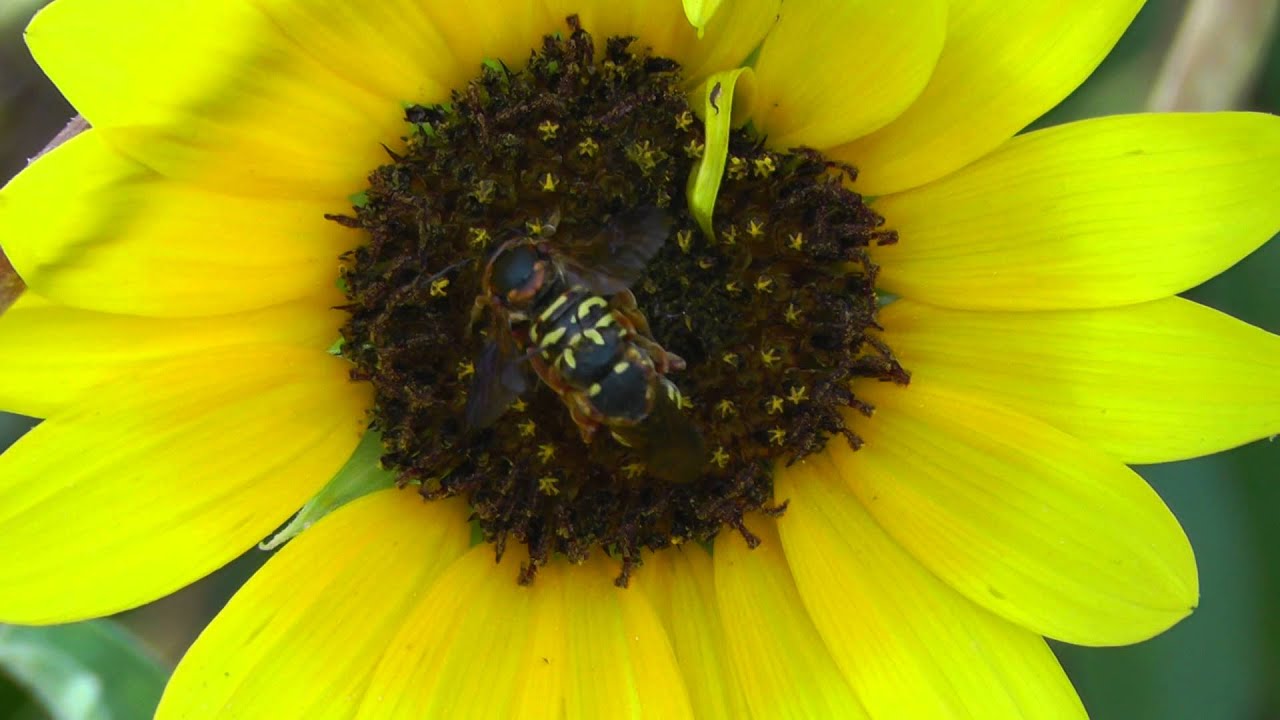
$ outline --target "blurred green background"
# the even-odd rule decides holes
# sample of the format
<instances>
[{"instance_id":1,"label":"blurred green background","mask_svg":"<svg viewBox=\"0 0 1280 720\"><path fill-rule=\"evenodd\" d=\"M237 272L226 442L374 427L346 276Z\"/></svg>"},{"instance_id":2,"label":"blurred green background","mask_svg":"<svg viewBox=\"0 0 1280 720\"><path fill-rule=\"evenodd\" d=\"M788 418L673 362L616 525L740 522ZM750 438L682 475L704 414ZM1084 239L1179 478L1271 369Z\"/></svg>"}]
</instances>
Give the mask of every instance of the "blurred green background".
<instances>
[{"instance_id":1,"label":"blurred green background","mask_svg":"<svg viewBox=\"0 0 1280 720\"><path fill-rule=\"evenodd\" d=\"M1280 453L1280 443L1263 441L1220 455L1189 462L1140 468L1181 520L1196 550L1201 576L1201 607L1188 619L1154 640L1133 647L1098 649L1055 646L1094 720L1280 720ZM10 677L0 676L0 718L124 720L149 716L166 672L239 584L265 560L266 553L255 551L195 586L118 618L120 625L142 638L141 650L131 649L115 625L90 624L42 632L0 627L0 665L9 668ZM20 30L42 0L0 0L0 181L15 174L64 124L73 112L27 58ZM1171 47L1187 4L1176 0L1152 0L1093 78L1036 126L1093 116L1144 110ZM1280 242L1272 242L1225 274L1186 295L1273 332L1280 332ZM1237 108L1280 112L1280 46L1274 21L1255 47L1228 34L1216 34L1209 45L1231 51L1227 62L1207 74L1219 89L1238 81L1240 89L1230 103ZM31 425L23 418L0 415L0 448ZM58 697L38 699L27 692L32 676L53 684ZM1230 12L1230 3L1209 4L1214 11ZM1221 64L1221 54L1196 62ZM1278 0L1262 0L1253 6L1276 5Z\"/></svg>"}]
</instances>

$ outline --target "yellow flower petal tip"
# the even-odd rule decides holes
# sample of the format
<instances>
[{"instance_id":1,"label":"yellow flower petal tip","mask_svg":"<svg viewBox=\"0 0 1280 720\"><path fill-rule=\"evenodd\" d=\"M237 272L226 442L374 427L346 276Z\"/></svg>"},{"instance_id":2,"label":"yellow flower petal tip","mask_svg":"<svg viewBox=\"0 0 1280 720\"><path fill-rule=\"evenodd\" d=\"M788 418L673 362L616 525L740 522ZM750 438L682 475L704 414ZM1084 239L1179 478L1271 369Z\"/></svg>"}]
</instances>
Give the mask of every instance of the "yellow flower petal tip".
<instances>
[{"instance_id":1,"label":"yellow flower petal tip","mask_svg":"<svg viewBox=\"0 0 1280 720\"><path fill-rule=\"evenodd\" d=\"M696 29L699 38L703 37L707 26L722 4L722 0L683 0L684 13L689 23Z\"/></svg>"},{"instance_id":2,"label":"yellow flower petal tip","mask_svg":"<svg viewBox=\"0 0 1280 720\"><path fill-rule=\"evenodd\" d=\"M866 444L856 453L845 445L830 448L830 461L856 497L885 530L925 566L975 602L1042 635L1078 644L1109 645L1137 642L1167 629L1190 612L1198 597L1198 579L1192 547L1175 517L1142 478L1118 461L1051 426L992 402L947 388L922 369L907 388L874 384L859 393L877 408L873 418L852 417L852 427Z\"/></svg>"},{"instance_id":3,"label":"yellow flower petal tip","mask_svg":"<svg viewBox=\"0 0 1280 720\"><path fill-rule=\"evenodd\" d=\"M1091 3L1063 3L1056 0L1025 0L1014 4L997 0L971 0L949 4L945 46L926 87L909 107L885 127L828 152L832 157L860 168L855 188L871 196L892 194L942 178L995 149L1063 99L1093 71L1111 49L1143 5L1143 0L1114 0Z\"/></svg>"},{"instance_id":4,"label":"yellow flower petal tip","mask_svg":"<svg viewBox=\"0 0 1280 720\"><path fill-rule=\"evenodd\" d=\"M916 189L878 199L874 207L898 233L899 243L874 247L884 289L935 305L976 310L1040 310L1112 307L1164 298L1188 289L1227 269L1280 231L1280 117L1256 113L1117 115L1048 128L1014 138L995 152L944 179Z\"/></svg>"}]
</instances>

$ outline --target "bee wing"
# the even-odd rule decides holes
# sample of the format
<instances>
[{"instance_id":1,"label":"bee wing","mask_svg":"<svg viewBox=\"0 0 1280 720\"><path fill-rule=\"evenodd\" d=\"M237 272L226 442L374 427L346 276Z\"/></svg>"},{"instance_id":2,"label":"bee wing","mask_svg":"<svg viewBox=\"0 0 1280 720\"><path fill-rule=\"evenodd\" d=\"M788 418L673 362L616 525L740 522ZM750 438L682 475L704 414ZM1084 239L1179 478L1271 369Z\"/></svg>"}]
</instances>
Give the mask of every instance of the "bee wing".
<instances>
[{"instance_id":1,"label":"bee wing","mask_svg":"<svg viewBox=\"0 0 1280 720\"><path fill-rule=\"evenodd\" d=\"M490 339L485 345L476 363L475 373L469 390L465 416L467 428L472 431L482 429L491 425L504 414L510 405L533 386L523 358L514 357L503 349L500 343Z\"/></svg>"},{"instance_id":2,"label":"bee wing","mask_svg":"<svg viewBox=\"0 0 1280 720\"><path fill-rule=\"evenodd\" d=\"M680 410L676 400L663 387L655 396L655 402L648 416L637 426L614 429L631 447L641 454L650 473L671 483L684 484L696 480L704 471L708 458L704 440L690 418ZM670 382L664 379L663 386Z\"/></svg>"},{"instance_id":3,"label":"bee wing","mask_svg":"<svg viewBox=\"0 0 1280 720\"><path fill-rule=\"evenodd\" d=\"M630 287L639 279L648 263L662 247L671 232L672 220L667 211L654 207L643 207L617 214L608 221L597 236L590 239L588 249L568 259L566 270L572 280L600 295L614 295Z\"/></svg>"}]
</instances>

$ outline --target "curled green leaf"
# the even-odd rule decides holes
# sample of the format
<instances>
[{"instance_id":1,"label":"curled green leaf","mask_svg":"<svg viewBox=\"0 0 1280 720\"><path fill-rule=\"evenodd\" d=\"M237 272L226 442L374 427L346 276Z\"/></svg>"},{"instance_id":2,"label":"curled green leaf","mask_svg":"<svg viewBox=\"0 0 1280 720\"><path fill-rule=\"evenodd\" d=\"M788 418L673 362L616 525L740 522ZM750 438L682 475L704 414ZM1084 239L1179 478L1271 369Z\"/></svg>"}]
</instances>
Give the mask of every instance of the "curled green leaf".
<instances>
[{"instance_id":1,"label":"curled green leaf","mask_svg":"<svg viewBox=\"0 0 1280 720\"><path fill-rule=\"evenodd\" d=\"M259 546L262 550L273 550L296 536L325 516L344 505L367 494L394 486L395 478L393 474L382 467L380 461L383 450L380 434L371 431L366 433L349 460L319 493L306 503L284 528Z\"/></svg>"},{"instance_id":2,"label":"curled green leaf","mask_svg":"<svg viewBox=\"0 0 1280 720\"><path fill-rule=\"evenodd\" d=\"M732 70L713 74L693 93L695 108L698 97L702 99L702 114L706 131L705 146L701 157L689 178L687 195L690 211L707 237L714 237L713 218L714 207L727 162L730 133L734 126L733 118L735 89L744 73L750 78L751 69L747 68L737 68Z\"/></svg>"}]
</instances>

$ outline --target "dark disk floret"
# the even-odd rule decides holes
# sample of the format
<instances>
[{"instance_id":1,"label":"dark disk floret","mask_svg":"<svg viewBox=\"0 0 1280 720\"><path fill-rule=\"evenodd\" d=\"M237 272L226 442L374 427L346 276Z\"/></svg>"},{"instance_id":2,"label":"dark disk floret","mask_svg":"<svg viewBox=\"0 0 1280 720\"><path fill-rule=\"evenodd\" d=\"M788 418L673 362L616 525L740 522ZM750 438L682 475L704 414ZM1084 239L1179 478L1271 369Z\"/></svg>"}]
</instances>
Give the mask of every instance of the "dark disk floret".
<instances>
[{"instance_id":1,"label":"dark disk floret","mask_svg":"<svg viewBox=\"0 0 1280 720\"><path fill-rule=\"evenodd\" d=\"M830 440L861 444L843 421L843 410L871 411L852 394L851 381L864 377L904 383L908 376L874 335L877 298L868 245L896 240L846 181L854 172L807 150L772 152L748 130L735 131L714 215L715 237L705 236L688 210L685 184L704 150L704 126L689 107L679 67L631 38L610 38L598 56L591 37L571 18L567 35L549 36L521 69L490 62L445 105L408 107L406 147L373 172L351 215L331 218L363 232L362 245L345 257L341 281L349 299L341 352L376 392L370 427L383 435L384 464L428 499L463 495L485 540L501 555L512 540L528 547L522 583L556 553L578 562L595 550L619 558L623 585L644 551L709 540L726 525L751 538L741 519L750 511L781 512L773 497L773 468L822 450Z\"/></svg>"}]
</instances>

